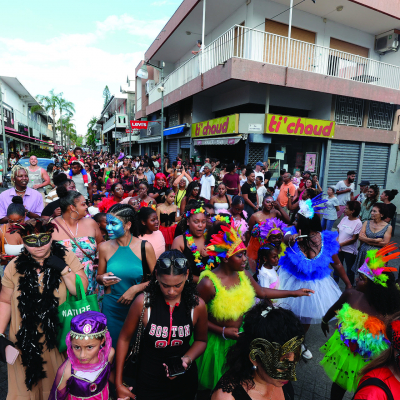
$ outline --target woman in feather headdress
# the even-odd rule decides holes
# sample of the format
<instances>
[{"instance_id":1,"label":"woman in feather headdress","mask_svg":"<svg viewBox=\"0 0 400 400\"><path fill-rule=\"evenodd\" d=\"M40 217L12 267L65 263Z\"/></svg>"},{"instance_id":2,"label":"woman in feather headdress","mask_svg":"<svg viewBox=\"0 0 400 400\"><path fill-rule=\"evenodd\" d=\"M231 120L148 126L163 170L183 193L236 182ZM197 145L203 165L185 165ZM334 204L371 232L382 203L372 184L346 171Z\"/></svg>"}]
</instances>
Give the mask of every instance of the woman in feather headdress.
<instances>
[{"instance_id":1,"label":"woman in feather headdress","mask_svg":"<svg viewBox=\"0 0 400 400\"><path fill-rule=\"evenodd\" d=\"M207 305L209 313L208 334L208 344L205 353L198 359L199 377L199 390L212 390L222 376L226 350L239 338L239 333L243 320L243 315L254 305L255 297L268 299L305 296L309 296L313 291L306 289L301 289L294 291L285 291L263 288L254 280L249 271L245 271L246 259L246 247L234 227L234 221L231 225L221 222L215 224L214 229L216 233L212 235L207 250L210 257L215 257L215 261L219 262L219 266L211 271L207 267L200 275L198 290L200 295Z\"/></svg>"},{"instance_id":2,"label":"woman in feather headdress","mask_svg":"<svg viewBox=\"0 0 400 400\"><path fill-rule=\"evenodd\" d=\"M325 335L329 330L328 322L337 314L338 326L334 333L321 350L325 355L321 363L327 374L333 382L331 392L331 400L341 400L346 391L355 391L359 378L358 373L366 364L389 348L389 341L385 334L384 318L400 310L400 293L396 285L393 273L398 270L385 265L388 261L399 257L400 252L390 253L398 249L396 245L390 244L381 249L369 250L364 264L358 269L359 275L357 282L356 289L346 289L337 302L330 308L321 321L321 327Z\"/></svg>"}]
</instances>

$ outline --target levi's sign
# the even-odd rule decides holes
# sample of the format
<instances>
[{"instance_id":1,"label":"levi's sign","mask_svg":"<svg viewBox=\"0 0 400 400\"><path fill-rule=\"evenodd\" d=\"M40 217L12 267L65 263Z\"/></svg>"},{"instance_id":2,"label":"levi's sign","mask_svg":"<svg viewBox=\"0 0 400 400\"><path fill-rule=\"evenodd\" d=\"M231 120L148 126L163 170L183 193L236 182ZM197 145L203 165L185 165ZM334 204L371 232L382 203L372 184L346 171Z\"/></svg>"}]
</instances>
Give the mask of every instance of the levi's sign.
<instances>
[{"instance_id":1,"label":"levi's sign","mask_svg":"<svg viewBox=\"0 0 400 400\"><path fill-rule=\"evenodd\" d=\"M148 121L132 121L131 119L130 124L132 129L147 129L148 127Z\"/></svg>"},{"instance_id":2,"label":"levi's sign","mask_svg":"<svg viewBox=\"0 0 400 400\"><path fill-rule=\"evenodd\" d=\"M193 124L191 128L191 134L192 138L197 137L206 137L238 133L239 118L239 114L232 114L234 115L227 116Z\"/></svg>"},{"instance_id":3,"label":"levi's sign","mask_svg":"<svg viewBox=\"0 0 400 400\"><path fill-rule=\"evenodd\" d=\"M319 120L306 118L294 117L270 114L266 114L266 121L265 125L266 133L271 134L279 134L325 138L333 138L335 131L335 122L333 121Z\"/></svg>"}]
</instances>

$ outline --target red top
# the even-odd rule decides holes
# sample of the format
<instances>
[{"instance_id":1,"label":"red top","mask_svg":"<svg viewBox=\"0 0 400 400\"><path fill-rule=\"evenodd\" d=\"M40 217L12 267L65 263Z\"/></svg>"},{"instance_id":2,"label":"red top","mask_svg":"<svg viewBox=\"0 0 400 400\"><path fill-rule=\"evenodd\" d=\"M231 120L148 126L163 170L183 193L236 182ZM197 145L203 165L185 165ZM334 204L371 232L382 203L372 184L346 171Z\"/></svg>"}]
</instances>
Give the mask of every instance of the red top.
<instances>
[{"instance_id":1,"label":"red top","mask_svg":"<svg viewBox=\"0 0 400 400\"><path fill-rule=\"evenodd\" d=\"M361 383L368 378L376 377L383 381L387 385L391 391L394 399L400 399L400 383L392 373L389 368L378 368L371 371L364 376L363 377L360 382ZM376 386L371 385L364 388L357 393L354 400L387 400L387 397L384 391Z\"/></svg>"}]
</instances>

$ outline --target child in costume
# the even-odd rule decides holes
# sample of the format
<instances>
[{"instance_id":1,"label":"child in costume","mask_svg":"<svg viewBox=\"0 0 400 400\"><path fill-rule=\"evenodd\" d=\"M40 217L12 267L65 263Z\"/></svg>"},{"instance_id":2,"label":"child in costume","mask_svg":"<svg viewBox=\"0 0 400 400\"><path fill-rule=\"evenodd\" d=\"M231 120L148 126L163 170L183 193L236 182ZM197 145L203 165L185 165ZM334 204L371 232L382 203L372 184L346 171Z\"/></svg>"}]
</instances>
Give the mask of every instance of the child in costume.
<instances>
[{"instance_id":1,"label":"child in costume","mask_svg":"<svg viewBox=\"0 0 400 400\"><path fill-rule=\"evenodd\" d=\"M367 257L363 265L358 269L359 275L357 282L356 289L347 289L340 298L328 311L322 320L321 327L325 335L329 330L328 321L334 317L336 312L338 320L337 328L334 333L324 346L320 350L325 354L321 364L333 382L331 392L331 399L338 400L342 399L346 391L354 391L357 387L360 376L358 374L363 367L389 347L390 343L385 334L385 325L383 321L384 317L400 310L400 293L397 289L393 272L398 269L385 266L389 259L399 258L400 252L388 254L398 248L394 245L390 244L379 250L371 250L367 252Z\"/></svg>"},{"instance_id":2,"label":"child in costume","mask_svg":"<svg viewBox=\"0 0 400 400\"><path fill-rule=\"evenodd\" d=\"M107 329L107 319L103 313L92 311L88 311L73 318L71 322L71 330L66 339L68 357L59 368L48 400L69 400L82 399L101 400L109 398L109 385L108 381L113 367L114 352L110 335Z\"/></svg>"},{"instance_id":3,"label":"child in costume","mask_svg":"<svg viewBox=\"0 0 400 400\"><path fill-rule=\"evenodd\" d=\"M207 251L210 256L219 258L220 265L212 271L207 268L201 273L198 286L198 292L207 305L209 314L207 347L204 354L198 359L199 379L199 390L212 390L223 374L223 366L227 349L239 338L239 333L243 320L243 316L254 304L256 298L279 298L305 296L310 296L311 291L307 289L300 289L296 291L281 291L262 287L254 280L249 271L245 271L246 258L246 247L234 227L234 222L230 225L223 223L216 223L213 228L217 233L212 235Z\"/></svg>"},{"instance_id":4,"label":"child in costume","mask_svg":"<svg viewBox=\"0 0 400 400\"><path fill-rule=\"evenodd\" d=\"M249 264L251 269L254 270L254 265L259 257L258 256L258 252L261 247L269 244L273 244L277 248L279 256L280 257L284 255L286 249L286 245L282 243L285 230L288 226L278 218L271 218L254 225L251 232L251 236L247 250L247 255L249 259Z\"/></svg>"}]
</instances>

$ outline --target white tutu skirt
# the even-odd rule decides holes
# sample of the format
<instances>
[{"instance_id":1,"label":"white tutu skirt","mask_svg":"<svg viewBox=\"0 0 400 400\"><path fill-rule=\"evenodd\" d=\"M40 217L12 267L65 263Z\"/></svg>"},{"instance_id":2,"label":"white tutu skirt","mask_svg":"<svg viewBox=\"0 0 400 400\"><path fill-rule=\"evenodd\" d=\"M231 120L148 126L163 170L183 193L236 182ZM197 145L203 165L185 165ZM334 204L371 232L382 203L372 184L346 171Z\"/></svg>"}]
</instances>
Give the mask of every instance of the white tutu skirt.
<instances>
[{"instance_id":1,"label":"white tutu skirt","mask_svg":"<svg viewBox=\"0 0 400 400\"><path fill-rule=\"evenodd\" d=\"M330 275L320 280L312 280L306 281L300 280L281 267L278 272L280 281L279 290L295 290L303 288L315 290L315 293L310 296L284 298L276 301L282 307L291 310L300 320L302 324L320 324L322 318L333 304L338 300L342 293L337 284Z\"/></svg>"}]
</instances>

